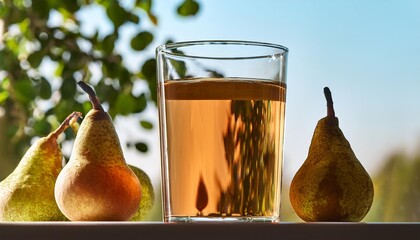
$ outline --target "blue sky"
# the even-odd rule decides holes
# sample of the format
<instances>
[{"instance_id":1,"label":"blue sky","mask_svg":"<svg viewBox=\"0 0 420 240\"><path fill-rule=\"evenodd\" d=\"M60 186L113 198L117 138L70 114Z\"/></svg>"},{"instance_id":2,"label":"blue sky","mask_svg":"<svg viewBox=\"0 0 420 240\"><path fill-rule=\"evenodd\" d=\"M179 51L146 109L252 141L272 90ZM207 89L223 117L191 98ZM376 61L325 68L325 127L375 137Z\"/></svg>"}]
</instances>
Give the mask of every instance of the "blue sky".
<instances>
[{"instance_id":1,"label":"blue sky","mask_svg":"<svg viewBox=\"0 0 420 240\"><path fill-rule=\"evenodd\" d=\"M414 152L420 145L420 1L408 0L336 1L322 0L318 1L302 0L293 1L273 0L262 1L220 0L209 0L201 1L201 12L193 19L181 19L174 14L175 5L180 1L156 0L154 8L160 19L159 27L156 33L161 40L169 37L176 41L208 39L229 39L262 41L282 44L289 48L288 83L285 147L285 174L292 176L306 158L312 134L318 120L326 115L326 105L323 94L323 87L328 86L332 92L337 115L340 120L340 126L362 164L373 174L380 169L380 165L387 156L399 150Z\"/></svg>"},{"instance_id":2,"label":"blue sky","mask_svg":"<svg viewBox=\"0 0 420 240\"><path fill-rule=\"evenodd\" d=\"M326 105L322 90L327 85L332 91L337 116L340 120L340 127L351 144L356 155L370 173L374 174L386 158L395 151L420 152L420 0L356 0L352 1L338 0L297 0L293 1L275 0L256 1L244 0L208 0L200 1L201 10L195 18L180 18L174 12L180 0L154 0L153 10L159 18L159 28L152 28L149 22L143 18L140 28L151 30L155 35L155 40L146 53L140 55L128 51L127 42L139 30L139 26L129 26L123 30L123 39L117 47L128 55L126 64L134 68L139 67L141 60L154 55L154 48L168 38L177 41L212 39L253 40L281 44L289 48L287 104L284 171L287 178L291 178L306 158L313 132L318 120L326 115ZM150 144L150 153L144 157L143 166L151 175L158 176L159 142L157 128L153 131L142 133ZM107 25L100 22L102 18L89 14L80 16L87 23L86 32L99 23L103 32L108 32ZM123 138L130 137L131 126L125 121L119 129ZM157 121L157 112L150 108L147 113L150 120ZM129 151L129 159L139 158Z\"/></svg>"}]
</instances>

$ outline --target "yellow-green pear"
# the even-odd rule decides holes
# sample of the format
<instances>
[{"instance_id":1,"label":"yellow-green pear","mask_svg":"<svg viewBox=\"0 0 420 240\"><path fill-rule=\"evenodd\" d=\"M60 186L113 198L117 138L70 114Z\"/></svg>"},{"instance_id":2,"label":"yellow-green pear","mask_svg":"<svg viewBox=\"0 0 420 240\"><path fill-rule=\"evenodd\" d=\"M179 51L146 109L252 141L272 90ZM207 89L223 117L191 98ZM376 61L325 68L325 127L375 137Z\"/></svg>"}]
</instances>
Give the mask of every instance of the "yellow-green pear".
<instances>
[{"instance_id":1,"label":"yellow-green pear","mask_svg":"<svg viewBox=\"0 0 420 240\"><path fill-rule=\"evenodd\" d=\"M154 204L155 199L153 186L150 177L141 169L135 166L129 164L129 166L138 178L140 182L142 189L142 197L139 206L139 208L135 214L131 219L131 221L143 221L148 220L152 208Z\"/></svg>"},{"instance_id":2,"label":"yellow-green pear","mask_svg":"<svg viewBox=\"0 0 420 240\"><path fill-rule=\"evenodd\" d=\"M78 112L74 112L65 119L65 120L56 130L45 137L37 139L26 152L12 173L0 183L0 221L62 221L66 219L59 209L55 201L54 194L54 185L58 175L62 168L62 162L63 156L59 145L56 140L63 131L67 128L72 121L76 121L82 114Z\"/></svg>"},{"instance_id":3,"label":"yellow-green pear","mask_svg":"<svg viewBox=\"0 0 420 240\"><path fill-rule=\"evenodd\" d=\"M307 158L295 175L291 182L289 195L292 206L298 216L305 221L309 222L318 221L343 222L357 222L362 220L369 211L373 201L374 193L373 183L368 173L356 157L348 141L339 127L339 122L335 114L330 90L326 86L324 93L327 100L327 116L319 120L314 132L311 142Z\"/></svg>"},{"instance_id":4,"label":"yellow-green pear","mask_svg":"<svg viewBox=\"0 0 420 240\"><path fill-rule=\"evenodd\" d=\"M70 159L58 176L55 187L55 199L60 209L70 221L126 221L131 219L138 209L141 197L141 186L139 180L127 164L124 157L118 136L110 116L102 107L92 88L87 84L83 82L78 82L78 84L88 95L93 107L86 115L81 124L75 139Z\"/></svg>"}]
</instances>

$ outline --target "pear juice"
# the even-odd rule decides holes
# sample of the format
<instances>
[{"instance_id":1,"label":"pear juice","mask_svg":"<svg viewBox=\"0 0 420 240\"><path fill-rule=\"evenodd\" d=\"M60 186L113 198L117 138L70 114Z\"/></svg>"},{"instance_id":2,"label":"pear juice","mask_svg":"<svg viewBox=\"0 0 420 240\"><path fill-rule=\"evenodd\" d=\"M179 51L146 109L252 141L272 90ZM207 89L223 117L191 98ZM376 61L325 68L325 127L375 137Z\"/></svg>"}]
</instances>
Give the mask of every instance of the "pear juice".
<instances>
[{"instance_id":1,"label":"pear juice","mask_svg":"<svg viewBox=\"0 0 420 240\"><path fill-rule=\"evenodd\" d=\"M280 208L281 173L282 168L286 86L276 82L251 79L217 79L207 78L203 79L175 80L166 81L159 91L164 91L165 101L161 111L162 146L164 147L163 175L167 178L163 184L165 204L164 215L168 221L214 220L267 221L278 221Z\"/></svg>"}]
</instances>

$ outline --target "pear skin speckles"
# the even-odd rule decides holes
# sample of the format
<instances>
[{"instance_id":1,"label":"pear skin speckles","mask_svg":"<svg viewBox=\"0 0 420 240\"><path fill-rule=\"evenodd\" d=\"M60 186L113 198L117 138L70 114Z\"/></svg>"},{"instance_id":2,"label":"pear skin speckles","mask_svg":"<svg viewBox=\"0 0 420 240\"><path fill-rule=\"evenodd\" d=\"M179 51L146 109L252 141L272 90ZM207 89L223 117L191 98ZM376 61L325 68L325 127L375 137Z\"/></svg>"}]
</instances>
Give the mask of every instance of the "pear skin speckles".
<instances>
[{"instance_id":1,"label":"pear skin speckles","mask_svg":"<svg viewBox=\"0 0 420 240\"><path fill-rule=\"evenodd\" d=\"M73 147L70 159L58 176L55 187L55 198L60 210L64 213L66 217L72 221L128 221L138 210L142 192L140 181L127 164L125 160L118 136L111 118L108 113L104 111L95 93L91 87L82 81L77 83L88 95L93 107L86 115L79 128Z\"/></svg>"},{"instance_id":2,"label":"pear skin speckles","mask_svg":"<svg viewBox=\"0 0 420 240\"><path fill-rule=\"evenodd\" d=\"M291 182L289 195L292 206L301 219L308 222L318 221L347 222L357 222L362 220L369 211L373 201L374 193L373 183L369 175L355 155L349 143L341 130L332 105L332 100L329 89L324 89L327 100L328 113L327 116L319 120L314 132L307 158L295 175Z\"/></svg>"},{"instance_id":3,"label":"pear skin speckles","mask_svg":"<svg viewBox=\"0 0 420 240\"><path fill-rule=\"evenodd\" d=\"M62 162L63 156L59 145L57 142L57 138L69 125L73 120L78 119L82 114L78 112L72 112L56 130L45 137L37 139L31 147L26 152L20 161L18 165L10 175L0 183L0 221L64 221L66 218L59 209L56 203L54 195L54 190L55 182L62 168Z\"/></svg>"}]
</instances>

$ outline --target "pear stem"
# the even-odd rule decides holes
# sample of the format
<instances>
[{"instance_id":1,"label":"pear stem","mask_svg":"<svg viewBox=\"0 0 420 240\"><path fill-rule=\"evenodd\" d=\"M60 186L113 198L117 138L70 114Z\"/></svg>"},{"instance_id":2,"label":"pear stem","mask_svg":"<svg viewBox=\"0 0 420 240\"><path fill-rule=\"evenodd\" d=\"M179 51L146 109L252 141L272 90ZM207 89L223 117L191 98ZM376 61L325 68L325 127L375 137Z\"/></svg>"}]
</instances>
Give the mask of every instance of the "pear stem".
<instances>
[{"instance_id":1,"label":"pear stem","mask_svg":"<svg viewBox=\"0 0 420 240\"><path fill-rule=\"evenodd\" d=\"M82 90L87 93L92 104L93 108L93 109L98 110L104 111L104 110L100 102L91 86L82 81L80 81L77 83Z\"/></svg>"},{"instance_id":2,"label":"pear stem","mask_svg":"<svg viewBox=\"0 0 420 240\"><path fill-rule=\"evenodd\" d=\"M329 88L327 87L324 88L324 93L327 103L327 116L331 117L335 117L335 112L333 106L333 102L331 92Z\"/></svg>"},{"instance_id":3,"label":"pear stem","mask_svg":"<svg viewBox=\"0 0 420 240\"><path fill-rule=\"evenodd\" d=\"M67 116L67 117L55 131L50 134L53 137L57 139L59 135L65 131L71 124L82 116L82 113L80 112L74 112Z\"/></svg>"}]
</instances>

